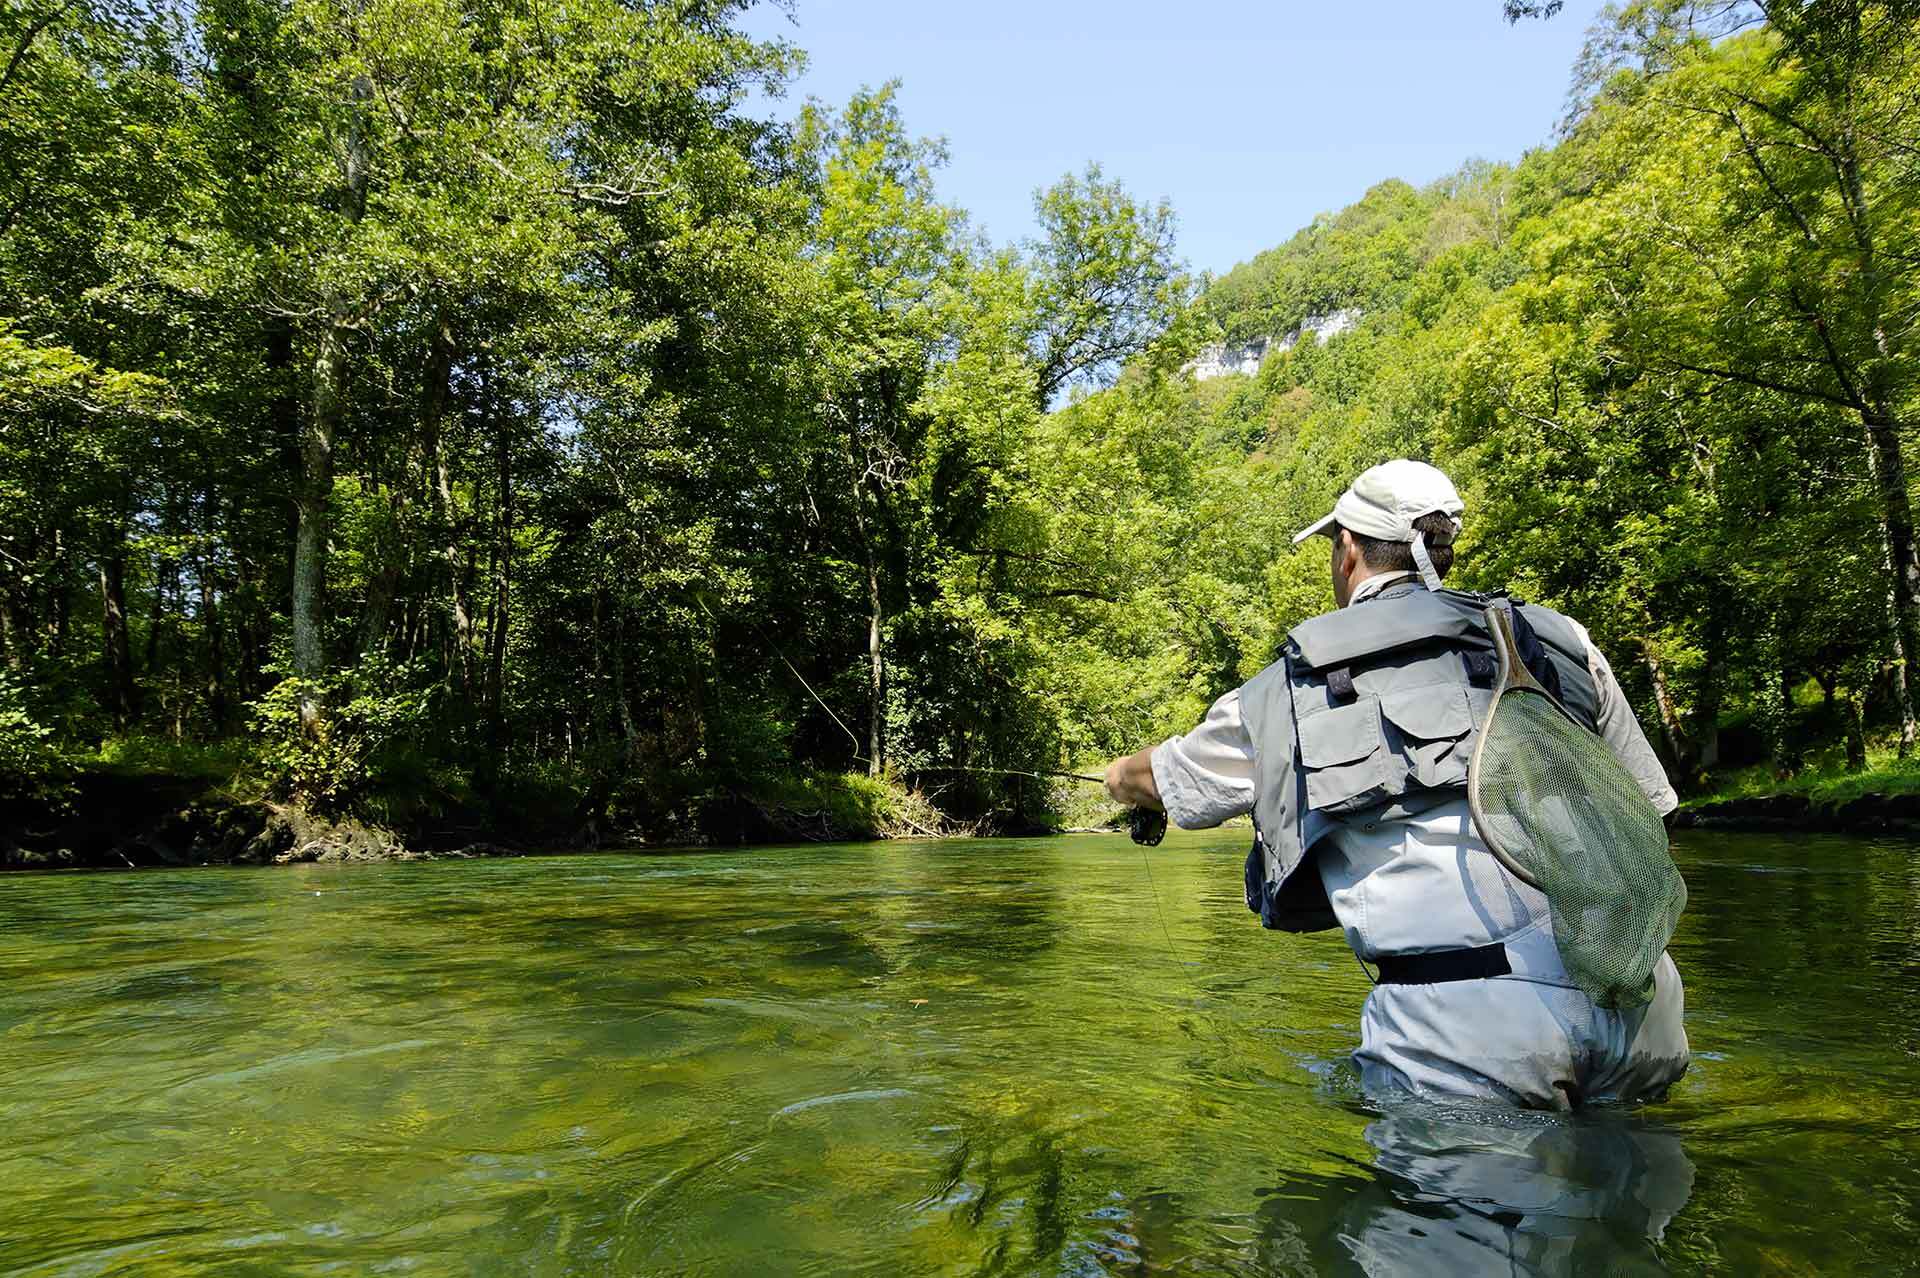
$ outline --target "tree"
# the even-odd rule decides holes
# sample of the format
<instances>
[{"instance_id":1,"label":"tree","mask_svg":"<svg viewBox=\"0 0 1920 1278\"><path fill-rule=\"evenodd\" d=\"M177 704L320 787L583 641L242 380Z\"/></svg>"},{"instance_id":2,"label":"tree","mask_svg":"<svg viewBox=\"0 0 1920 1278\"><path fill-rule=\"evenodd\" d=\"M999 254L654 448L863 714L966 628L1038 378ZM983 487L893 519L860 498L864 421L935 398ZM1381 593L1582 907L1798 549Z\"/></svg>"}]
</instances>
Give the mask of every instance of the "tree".
<instances>
[{"instance_id":1,"label":"tree","mask_svg":"<svg viewBox=\"0 0 1920 1278\"><path fill-rule=\"evenodd\" d=\"M895 102L895 85L856 96L836 118L811 109L803 121L801 144L819 166L815 261L820 280L819 342L822 416L843 454L854 547L865 583L867 618L868 771L879 776L886 763L884 638L889 597L898 589L888 579L888 561L898 558L901 516L892 508L897 494L910 478L922 427L915 406L943 336L939 303L954 264L953 245L961 215L935 198L932 174L945 157L938 143L909 139Z\"/></svg>"},{"instance_id":2,"label":"tree","mask_svg":"<svg viewBox=\"0 0 1920 1278\"><path fill-rule=\"evenodd\" d=\"M1909 667L1920 650L1920 563L1900 425L1914 394L1907 334L1920 310L1920 280L1909 252L1920 183L1901 125L1920 103L1920 64L1915 61L1912 24L1877 6L1850 6L1847 18L1830 5L1819 12L1783 8L1767 31L1741 36L1719 49L1698 38L1669 46L1661 75L1648 81L1622 80L1588 124L1647 160L1600 205L1619 214L1603 233L1614 241L1606 257L1637 280L1616 285L1615 348L1626 361L1766 390L1798 405L1837 409L1852 418L1873 494L1893 617L1903 756L1913 745L1916 723Z\"/></svg>"},{"instance_id":3,"label":"tree","mask_svg":"<svg viewBox=\"0 0 1920 1278\"><path fill-rule=\"evenodd\" d=\"M1160 336L1189 301L1189 286L1174 255L1174 213L1165 199L1150 207L1135 201L1118 181L1107 181L1097 165L1089 165L1083 177L1068 176L1034 197L1035 216L1042 235L1027 244L1034 280L1029 307L1036 402L1044 411L1069 384L1098 384Z\"/></svg>"}]
</instances>

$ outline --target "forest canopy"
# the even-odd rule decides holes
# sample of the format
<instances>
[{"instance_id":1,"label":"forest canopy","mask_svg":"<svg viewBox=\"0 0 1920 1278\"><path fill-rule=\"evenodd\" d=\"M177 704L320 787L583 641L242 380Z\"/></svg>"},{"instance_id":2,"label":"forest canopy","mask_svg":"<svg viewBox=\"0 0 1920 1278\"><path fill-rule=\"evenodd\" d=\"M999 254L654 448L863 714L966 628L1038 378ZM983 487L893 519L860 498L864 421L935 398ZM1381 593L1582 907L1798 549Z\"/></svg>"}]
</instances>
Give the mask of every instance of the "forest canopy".
<instances>
[{"instance_id":1,"label":"forest canopy","mask_svg":"<svg viewBox=\"0 0 1920 1278\"><path fill-rule=\"evenodd\" d=\"M1179 259L1173 209L1138 198L1092 163L1037 194L1031 240L992 244L939 191L943 149L903 120L892 86L771 118L802 51L745 33L737 0L537 6L514 0L213 0L192 10L131 0L17 0L0 20L0 788L43 791L76 762L210 752L258 786L328 809L547 802L581 828L672 836L715 832L714 811L848 773L924 790L947 815L1013 827L1048 818L1050 789L991 772L1082 766L1192 726L1213 699L1271 662L1289 625L1331 605L1324 557L1288 545L1361 467L1404 454L1447 467L1469 503L1458 580L1561 606L1591 627L1679 780L1762 758L1775 773L1912 747L1920 582L1909 467L1920 290L1920 21L1905 5L1631 3L1594 29L1558 140L1508 164L1474 160L1424 188L1391 179L1218 279L1192 278ZM1268 339L1257 374L1194 375L1206 347Z\"/></svg>"}]
</instances>

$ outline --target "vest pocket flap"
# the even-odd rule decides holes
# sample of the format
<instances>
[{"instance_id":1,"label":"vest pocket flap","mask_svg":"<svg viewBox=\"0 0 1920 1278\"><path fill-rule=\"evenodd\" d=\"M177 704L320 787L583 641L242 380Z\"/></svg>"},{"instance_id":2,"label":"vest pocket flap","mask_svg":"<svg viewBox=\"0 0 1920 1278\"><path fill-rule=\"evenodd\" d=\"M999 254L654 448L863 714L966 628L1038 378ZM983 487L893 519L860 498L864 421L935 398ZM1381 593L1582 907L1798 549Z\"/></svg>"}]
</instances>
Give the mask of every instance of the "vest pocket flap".
<instances>
[{"instance_id":1,"label":"vest pocket flap","mask_svg":"<svg viewBox=\"0 0 1920 1278\"><path fill-rule=\"evenodd\" d=\"M1297 725L1301 763L1308 768L1325 768L1363 759L1375 752L1381 745L1378 701L1373 698L1366 698L1352 705L1336 706L1300 720Z\"/></svg>"},{"instance_id":2,"label":"vest pocket flap","mask_svg":"<svg viewBox=\"0 0 1920 1278\"><path fill-rule=\"evenodd\" d=\"M1389 694L1381 697L1381 708L1387 718L1406 736L1424 740L1454 739L1463 736L1473 730L1473 718L1465 691L1459 687L1442 685Z\"/></svg>"}]
</instances>

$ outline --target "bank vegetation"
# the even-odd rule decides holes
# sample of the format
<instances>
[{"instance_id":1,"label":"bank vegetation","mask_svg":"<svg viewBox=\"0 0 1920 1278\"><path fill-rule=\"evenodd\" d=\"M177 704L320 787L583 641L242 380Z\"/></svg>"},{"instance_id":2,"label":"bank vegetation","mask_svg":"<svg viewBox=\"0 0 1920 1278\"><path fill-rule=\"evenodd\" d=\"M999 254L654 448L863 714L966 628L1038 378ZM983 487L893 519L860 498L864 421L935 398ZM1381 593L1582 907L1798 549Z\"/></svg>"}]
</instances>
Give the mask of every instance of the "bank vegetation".
<instances>
[{"instance_id":1,"label":"bank vegetation","mask_svg":"<svg viewBox=\"0 0 1920 1278\"><path fill-rule=\"evenodd\" d=\"M1920 276L1920 31L1907 4L1629 4L1592 32L1557 139L1513 163L1474 161L1426 188L1391 180L1219 279L1192 278L1178 260L1174 216L1091 166L1036 194L1035 236L996 245L939 193L942 147L909 128L889 87L795 110L780 97L803 52L747 33L733 0L550 7L513 0L212 0L194 9L124 0L33 0L0 17L0 781L18 833L74 817L109 775L199 781L236 799L399 831L418 843L823 836L881 829L1042 829L1085 795L995 771L1083 765L1191 725L1212 699L1270 662L1288 625L1329 605L1321 557L1287 547L1360 467L1399 454L1448 467L1469 501L1460 579L1556 604L1588 623L1685 788L1741 767L1777 780L1912 754L1920 583L1910 468ZM1272 338L1257 374L1194 378L1203 347Z\"/></svg>"}]
</instances>

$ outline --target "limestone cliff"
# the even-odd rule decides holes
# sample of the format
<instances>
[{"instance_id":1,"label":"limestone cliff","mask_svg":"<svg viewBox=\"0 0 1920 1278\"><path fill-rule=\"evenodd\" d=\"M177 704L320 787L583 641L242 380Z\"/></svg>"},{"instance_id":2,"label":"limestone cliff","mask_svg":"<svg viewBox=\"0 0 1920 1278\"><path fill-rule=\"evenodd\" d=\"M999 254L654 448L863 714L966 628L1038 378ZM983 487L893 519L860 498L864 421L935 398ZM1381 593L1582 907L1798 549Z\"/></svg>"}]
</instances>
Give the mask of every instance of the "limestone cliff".
<instances>
[{"instance_id":1,"label":"limestone cliff","mask_svg":"<svg viewBox=\"0 0 1920 1278\"><path fill-rule=\"evenodd\" d=\"M1320 344L1353 328L1363 315L1359 308L1341 308L1328 313L1308 315L1301 324L1277 340L1269 336L1259 336L1240 343L1215 343L1202 348L1197 357L1183 368L1197 380L1204 381L1230 374L1255 375L1269 351L1285 352L1292 349L1305 334L1312 334Z\"/></svg>"}]
</instances>

